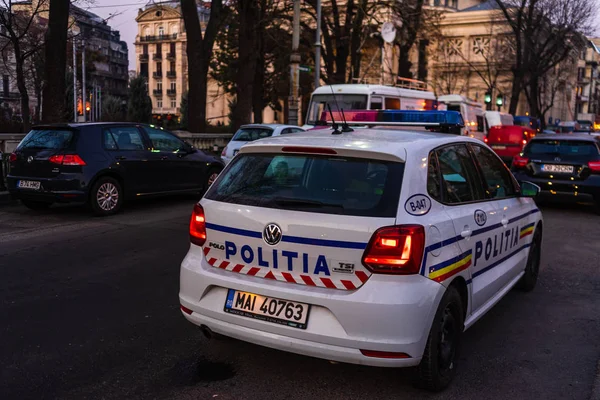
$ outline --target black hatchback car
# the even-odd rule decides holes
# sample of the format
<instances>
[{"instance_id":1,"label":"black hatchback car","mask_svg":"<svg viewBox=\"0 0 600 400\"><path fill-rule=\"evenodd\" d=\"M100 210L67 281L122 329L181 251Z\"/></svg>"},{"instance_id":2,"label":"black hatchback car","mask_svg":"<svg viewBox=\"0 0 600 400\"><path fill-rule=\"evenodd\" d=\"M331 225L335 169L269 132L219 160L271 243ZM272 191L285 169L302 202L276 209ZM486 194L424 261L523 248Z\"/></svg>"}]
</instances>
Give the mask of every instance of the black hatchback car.
<instances>
[{"instance_id":1,"label":"black hatchback car","mask_svg":"<svg viewBox=\"0 0 600 400\"><path fill-rule=\"evenodd\" d=\"M558 134L554 135L541 135L534 138L527 144L522 153L514 158L512 164L512 172L519 182L527 181L537 184L541 189L541 198L553 198L558 200L577 201L591 201L595 203L596 209L600 214L600 137L584 134Z\"/></svg>"},{"instance_id":2,"label":"black hatchback car","mask_svg":"<svg viewBox=\"0 0 600 400\"><path fill-rule=\"evenodd\" d=\"M118 212L125 199L139 196L203 191L214 181L224 166L220 158L196 149L171 133L149 125L126 123L89 123L42 126L33 127L10 156L7 182L10 193L30 209L44 209L56 202L86 202L98 215L108 215Z\"/></svg>"}]
</instances>

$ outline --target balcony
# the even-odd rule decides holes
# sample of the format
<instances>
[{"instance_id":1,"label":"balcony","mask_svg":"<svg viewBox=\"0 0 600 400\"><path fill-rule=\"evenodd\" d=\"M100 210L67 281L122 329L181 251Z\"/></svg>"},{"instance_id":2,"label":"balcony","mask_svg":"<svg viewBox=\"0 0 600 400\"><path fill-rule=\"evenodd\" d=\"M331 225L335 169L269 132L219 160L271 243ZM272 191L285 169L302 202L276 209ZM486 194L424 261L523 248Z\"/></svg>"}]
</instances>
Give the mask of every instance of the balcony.
<instances>
[{"instance_id":1,"label":"balcony","mask_svg":"<svg viewBox=\"0 0 600 400\"><path fill-rule=\"evenodd\" d=\"M149 59L149 54L140 54L139 57L140 62L147 62Z\"/></svg>"},{"instance_id":2,"label":"balcony","mask_svg":"<svg viewBox=\"0 0 600 400\"><path fill-rule=\"evenodd\" d=\"M162 60L162 53L157 53L153 54L153 60L160 61Z\"/></svg>"},{"instance_id":3,"label":"balcony","mask_svg":"<svg viewBox=\"0 0 600 400\"><path fill-rule=\"evenodd\" d=\"M176 40L177 38L177 33L173 34L161 35L152 35L140 36L140 42L156 42L161 41Z\"/></svg>"},{"instance_id":4,"label":"balcony","mask_svg":"<svg viewBox=\"0 0 600 400\"><path fill-rule=\"evenodd\" d=\"M166 56L167 60L175 60L176 58L176 54L172 52L168 52Z\"/></svg>"},{"instance_id":5,"label":"balcony","mask_svg":"<svg viewBox=\"0 0 600 400\"><path fill-rule=\"evenodd\" d=\"M175 97L176 95L176 89L167 89L167 96L171 97Z\"/></svg>"},{"instance_id":6,"label":"balcony","mask_svg":"<svg viewBox=\"0 0 600 400\"><path fill-rule=\"evenodd\" d=\"M162 76L162 71L158 71L160 72L153 72L153 75L152 73L153 78L158 79L162 78L163 74Z\"/></svg>"},{"instance_id":7,"label":"balcony","mask_svg":"<svg viewBox=\"0 0 600 400\"><path fill-rule=\"evenodd\" d=\"M154 89L153 91L153 95L156 97L162 97L162 93L163 93L162 89Z\"/></svg>"},{"instance_id":8,"label":"balcony","mask_svg":"<svg viewBox=\"0 0 600 400\"><path fill-rule=\"evenodd\" d=\"M167 78L176 78L176 71L167 71Z\"/></svg>"}]
</instances>

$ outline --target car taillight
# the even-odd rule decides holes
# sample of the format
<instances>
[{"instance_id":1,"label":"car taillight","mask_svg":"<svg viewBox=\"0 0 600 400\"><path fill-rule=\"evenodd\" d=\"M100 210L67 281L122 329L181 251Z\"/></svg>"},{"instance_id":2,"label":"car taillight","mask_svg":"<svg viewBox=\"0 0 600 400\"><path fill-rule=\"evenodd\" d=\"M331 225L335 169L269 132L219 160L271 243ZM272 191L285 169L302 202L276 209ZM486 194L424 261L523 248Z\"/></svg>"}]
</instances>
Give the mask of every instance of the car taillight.
<instances>
[{"instance_id":1,"label":"car taillight","mask_svg":"<svg viewBox=\"0 0 600 400\"><path fill-rule=\"evenodd\" d=\"M588 162L588 166L591 171L600 173L600 160L596 160L598 161L592 161Z\"/></svg>"},{"instance_id":2,"label":"car taillight","mask_svg":"<svg viewBox=\"0 0 600 400\"><path fill-rule=\"evenodd\" d=\"M226 155L227 149L227 145L223 150L221 154L221 157L225 157Z\"/></svg>"},{"instance_id":3,"label":"car taillight","mask_svg":"<svg viewBox=\"0 0 600 400\"><path fill-rule=\"evenodd\" d=\"M520 155L516 155L513 159L512 164L513 167L522 168L523 168L528 164L529 160L529 159Z\"/></svg>"},{"instance_id":4,"label":"car taillight","mask_svg":"<svg viewBox=\"0 0 600 400\"><path fill-rule=\"evenodd\" d=\"M10 163L15 162L17 161L17 157L16 153L11 153L9 157L9 161Z\"/></svg>"},{"instance_id":5,"label":"car taillight","mask_svg":"<svg viewBox=\"0 0 600 400\"><path fill-rule=\"evenodd\" d=\"M424 227L420 225L401 225L381 228L374 233L367 247L363 256L362 262L364 266L374 273L391 274L418 274L424 251L425 239Z\"/></svg>"},{"instance_id":6,"label":"car taillight","mask_svg":"<svg viewBox=\"0 0 600 400\"><path fill-rule=\"evenodd\" d=\"M190 233L190 242L194 244L199 246L203 246L206 241L206 233L205 216L204 211L201 205L197 204L194 206L190 222L189 235Z\"/></svg>"},{"instance_id":7,"label":"car taillight","mask_svg":"<svg viewBox=\"0 0 600 400\"><path fill-rule=\"evenodd\" d=\"M484 137L484 143L488 143L488 137L486 137L488 136Z\"/></svg>"},{"instance_id":8,"label":"car taillight","mask_svg":"<svg viewBox=\"0 0 600 400\"><path fill-rule=\"evenodd\" d=\"M85 166L86 164L85 162L80 156L76 155L54 155L49 158L49 162L62 165L81 166Z\"/></svg>"}]
</instances>

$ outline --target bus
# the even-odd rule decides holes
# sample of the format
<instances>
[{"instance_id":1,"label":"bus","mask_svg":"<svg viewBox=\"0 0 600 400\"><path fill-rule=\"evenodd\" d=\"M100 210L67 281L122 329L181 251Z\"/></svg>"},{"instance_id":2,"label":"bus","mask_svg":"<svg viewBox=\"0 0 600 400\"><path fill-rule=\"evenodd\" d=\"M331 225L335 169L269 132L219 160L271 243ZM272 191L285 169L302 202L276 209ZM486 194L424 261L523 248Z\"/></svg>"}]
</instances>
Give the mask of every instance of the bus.
<instances>
[{"instance_id":1,"label":"bus","mask_svg":"<svg viewBox=\"0 0 600 400\"><path fill-rule=\"evenodd\" d=\"M359 84L339 84L322 86L316 89L312 94L303 128L308 129L323 124L322 117L324 113L328 111L327 105L334 111L338 111L338 104L340 109L348 110L433 110L437 108L435 93L417 88L407 88L381 85Z\"/></svg>"},{"instance_id":2,"label":"bus","mask_svg":"<svg viewBox=\"0 0 600 400\"><path fill-rule=\"evenodd\" d=\"M462 135L476 138L482 141L484 141L487 132L485 125L485 113L484 106L464 96L455 94L451 94L449 95L443 95L438 97L439 109L445 109L449 111L457 111L461 113L464 121L464 127L461 133Z\"/></svg>"}]
</instances>

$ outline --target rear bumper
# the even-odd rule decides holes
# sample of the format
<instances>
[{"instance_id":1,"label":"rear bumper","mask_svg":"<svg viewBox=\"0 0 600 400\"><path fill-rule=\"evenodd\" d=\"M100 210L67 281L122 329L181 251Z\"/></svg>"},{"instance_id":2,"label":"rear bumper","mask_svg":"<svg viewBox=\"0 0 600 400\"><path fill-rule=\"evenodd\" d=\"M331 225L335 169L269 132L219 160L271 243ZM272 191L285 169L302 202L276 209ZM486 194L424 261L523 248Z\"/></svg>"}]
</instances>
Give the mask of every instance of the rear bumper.
<instances>
[{"instance_id":1,"label":"rear bumper","mask_svg":"<svg viewBox=\"0 0 600 400\"><path fill-rule=\"evenodd\" d=\"M87 189L81 184L82 180L79 174L62 174L55 178L37 178L13 176L9 175L7 179L8 190L13 198L21 200L29 200L51 202L61 202L65 203L72 202L85 202L87 198ZM27 180L38 181L42 184L40 190L22 189L18 187L19 180Z\"/></svg>"},{"instance_id":2,"label":"rear bumper","mask_svg":"<svg viewBox=\"0 0 600 400\"><path fill-rule=\"evenodd\" d=\"M437 307L445 291L445 287L420 275L404 276L374 275L359 289L351 291L313 287L239 274L210 266L199 247L192 245L181 266L179 303L194 312L182 314L192 323L206 326L217 333L260 345L294 353L341 362L384 367L405 367L419 365ZM305 330L230 314L223 311L228 289L244 291L281 299L311 304L308 326ZM408 354L411 358L377 358L364 356L360 349Z\"/></svg>"},{"instance_id":3,"label":"rear bumper","mask_svg":"<svg viewBox=\"0 0 600 400\"><path fill-rule=\"evenodd\" d=\"M513 172L515 177L519 182L528 181L540 186L541 190L540 194L542 198L553 198L564 201L575 201L573 202L600 200L600 175L592 175L583 181L560 180L543 178L532 177L522 173L517 173Z\"/></svg>"}]
</instances>

